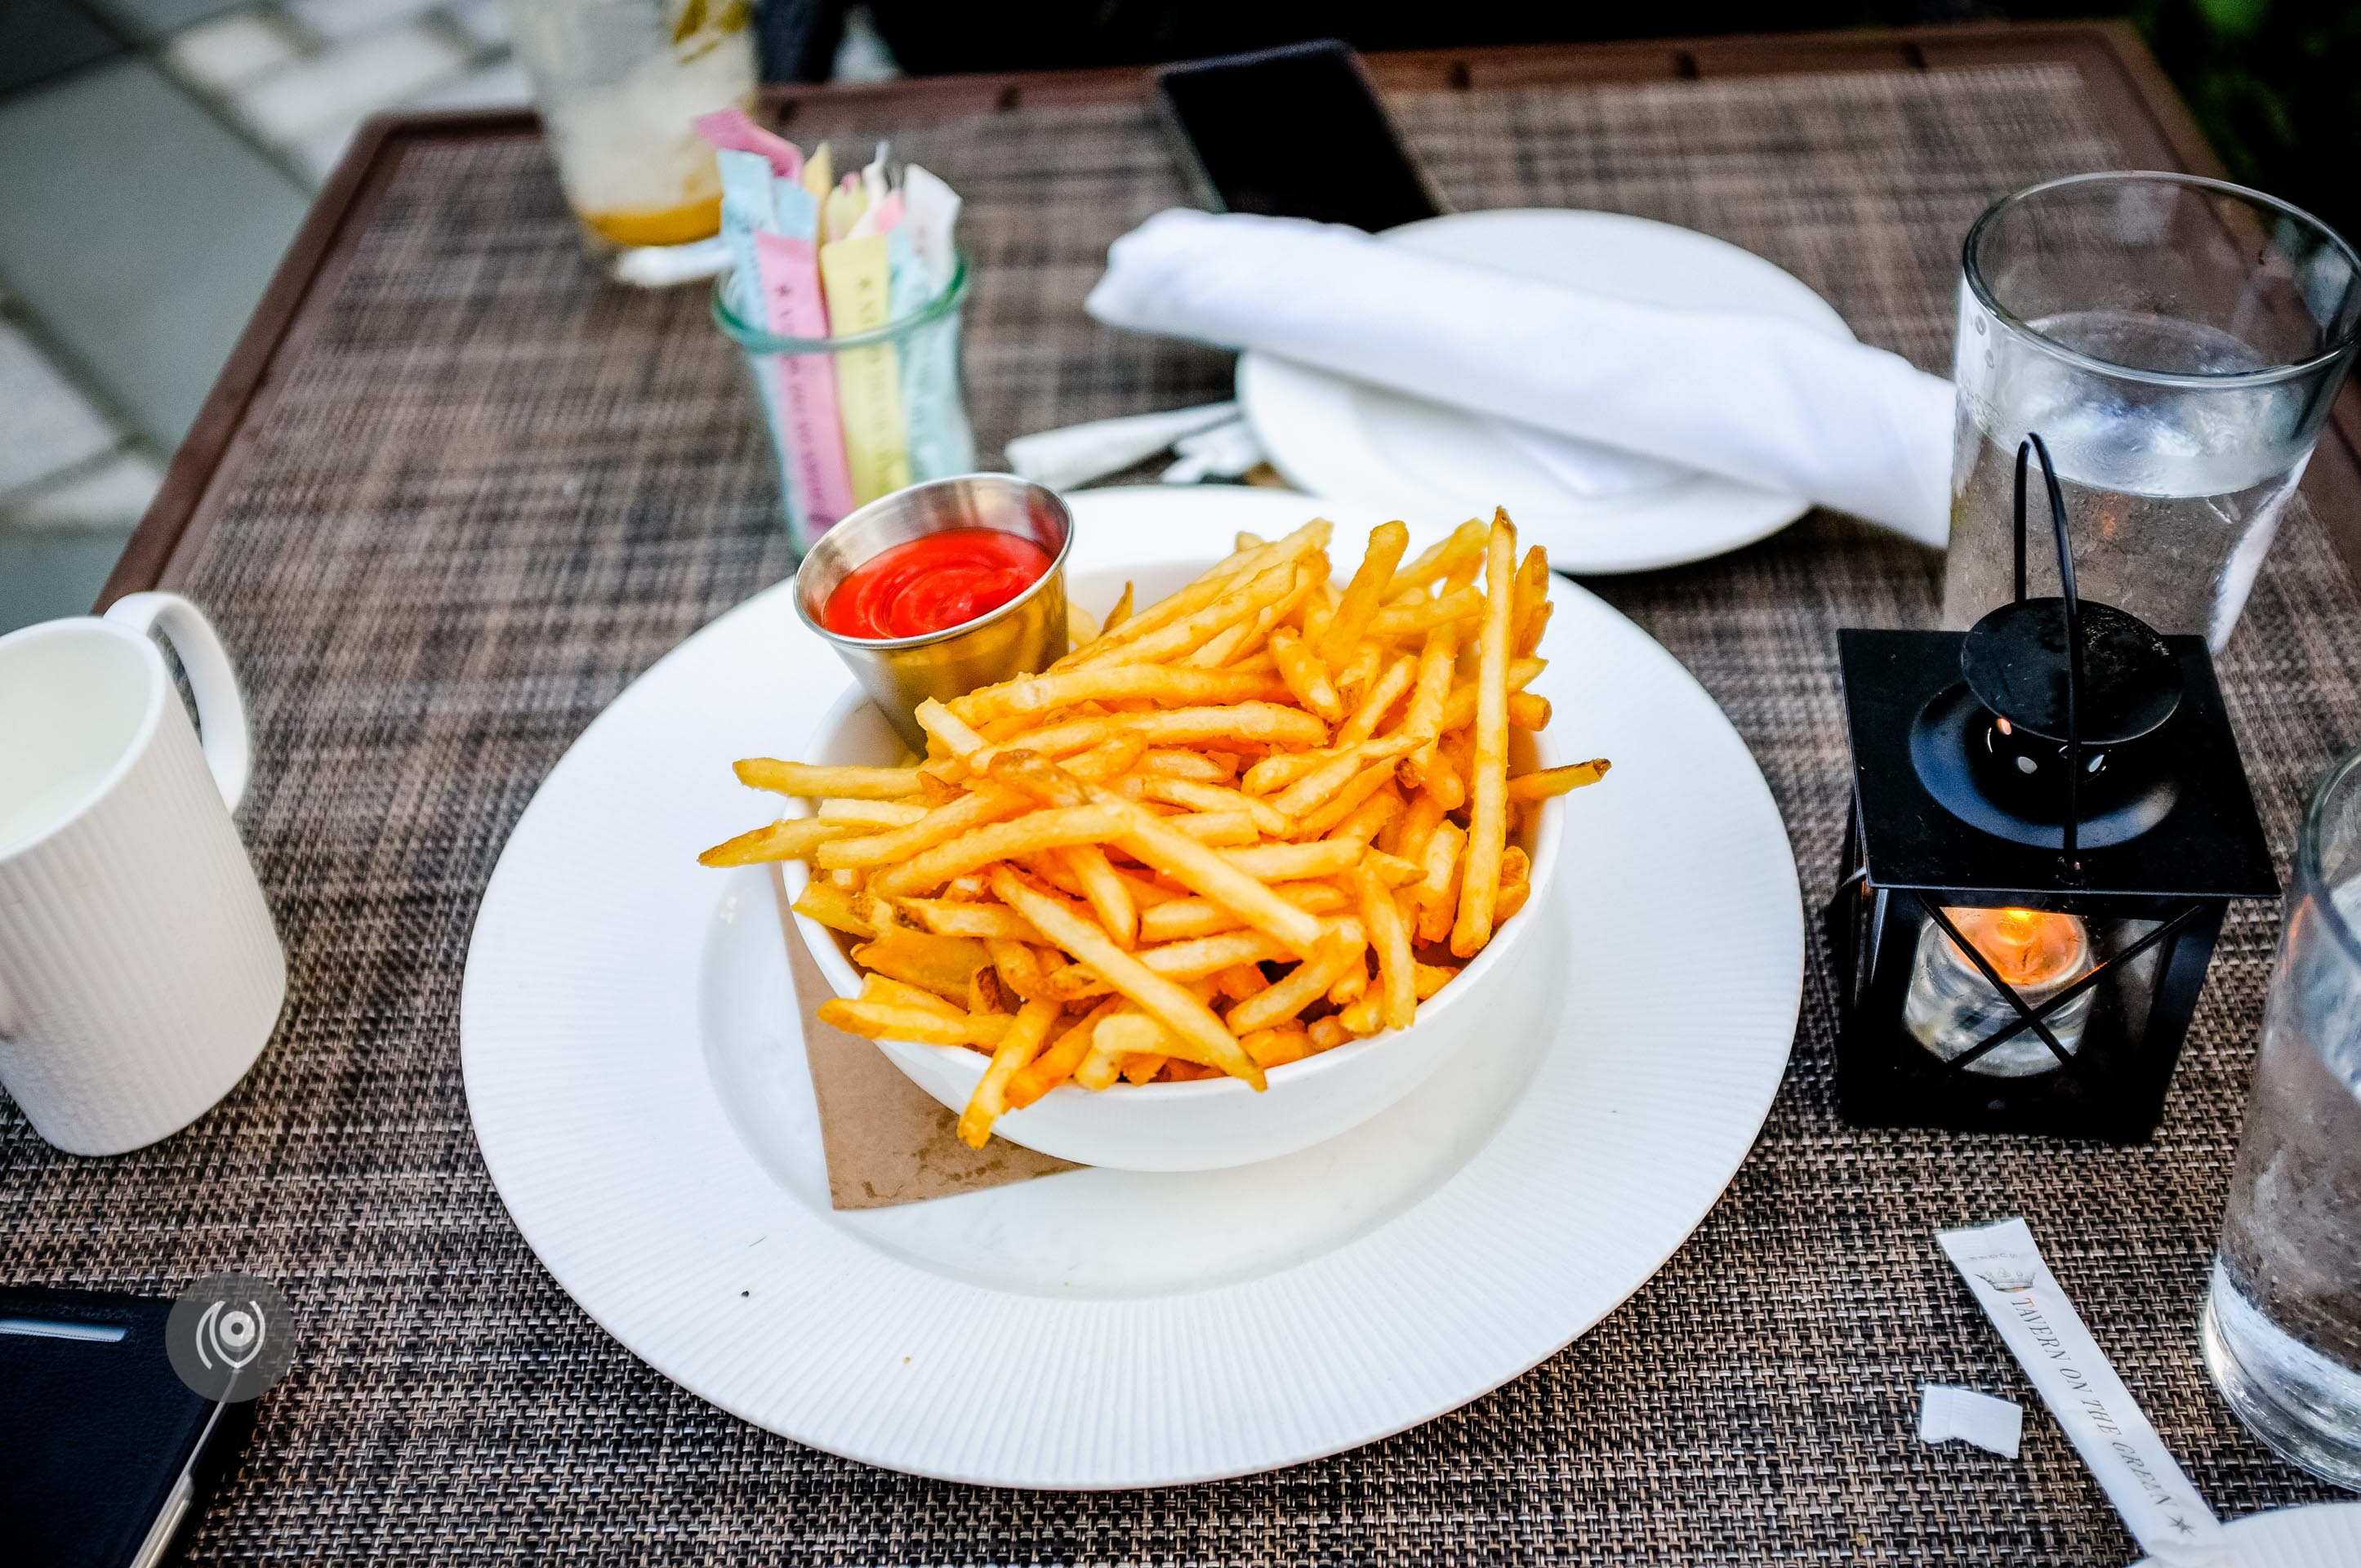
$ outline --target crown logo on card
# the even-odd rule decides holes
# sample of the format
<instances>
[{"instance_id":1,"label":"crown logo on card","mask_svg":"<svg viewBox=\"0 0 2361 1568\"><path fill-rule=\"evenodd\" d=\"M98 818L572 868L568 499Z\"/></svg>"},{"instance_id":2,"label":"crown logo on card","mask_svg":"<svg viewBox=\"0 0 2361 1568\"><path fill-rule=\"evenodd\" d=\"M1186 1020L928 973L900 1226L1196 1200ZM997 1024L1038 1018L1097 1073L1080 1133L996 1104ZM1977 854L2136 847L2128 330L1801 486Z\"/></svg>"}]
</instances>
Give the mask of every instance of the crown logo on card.
<instances>
[{"instance_id":1,"label":"crown logo on card","mask_svg":"<svg viewBox=\"0 0 2361 1568\"><path fill-rule=\"evenodd\" d=\"M1980 1261L1973 1271L1976 1277L1995 1289L2004 1292L2017 1292L2029 1289L2037 1279L2037 1266L2034 1260L2018 1255L2005 1255Z\"/></svg>"}]
</instances>

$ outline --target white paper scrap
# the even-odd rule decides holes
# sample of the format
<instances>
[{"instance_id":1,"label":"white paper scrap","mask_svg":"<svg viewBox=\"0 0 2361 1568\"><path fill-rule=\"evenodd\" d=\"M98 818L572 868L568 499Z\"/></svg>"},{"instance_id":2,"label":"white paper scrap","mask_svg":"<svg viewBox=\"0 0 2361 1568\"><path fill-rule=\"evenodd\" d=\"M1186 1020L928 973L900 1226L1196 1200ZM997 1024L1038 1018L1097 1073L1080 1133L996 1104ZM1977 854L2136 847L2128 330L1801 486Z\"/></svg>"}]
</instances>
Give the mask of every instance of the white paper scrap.
<instances>
[{"instance_id":1,"label":"white paper scrap","mask_svg":"<svg viewBox=\"0 0 2361 1568\"><path fill-rule=\"evenodd\" d=\"M687 282L708 280L731 269L734 257L730 243L721 236L674 246L625 248L617 254L610 271L617 281L642 288L666 288Z\"/></svg>"},{"instance_id":2,"label":"white paper scrap","mask_svg":"<svg viewBox=\"0 0 2361 1568\"><path fill-rule=\"evenodd\" d=\"M1938 1233L1940 1245L2139 1544L2154 1557L2176 1564L2202 1561L2222 1545L2221 1526L2136 1402L2062 1291L2023 1220L2013 1217L1986 1226Z\"/></svg>"},{"instance_id":3,"label":"white paper scrap","mask_svg":"<svg viewBox=\"0 0 2361 1568\"><path fill-rule=\"evenodd\" d=\"M2012 1459L2019 1456L2024 1411L2015 1403L1959 1386L1922 1384L1918 1436L1929 1444L1960 1439L1981 1449Z\"/></svg>"}]
</instances>

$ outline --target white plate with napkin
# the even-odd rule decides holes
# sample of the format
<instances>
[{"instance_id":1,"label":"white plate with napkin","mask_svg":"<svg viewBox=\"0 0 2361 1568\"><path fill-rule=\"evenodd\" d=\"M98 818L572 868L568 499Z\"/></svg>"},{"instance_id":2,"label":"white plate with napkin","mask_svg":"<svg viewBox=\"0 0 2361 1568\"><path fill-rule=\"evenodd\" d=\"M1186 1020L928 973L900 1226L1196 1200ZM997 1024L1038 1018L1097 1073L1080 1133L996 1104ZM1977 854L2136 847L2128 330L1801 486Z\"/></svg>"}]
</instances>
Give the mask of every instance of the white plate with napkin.
<instances>
[{"instance_id":1,"label":"white plate with napkin","mask_svg":"<svg viewBox=\"0 0 2361 1568\"><path fill-rule=\"evenodd\" d=\"M1299 489L1433 525L1505 506L1561 571L1632 572L1703 559L1767 537L1817 504L1834 506L1939 547L1948 532L1950 386L1886 352L1857 345L1840 316L1805 284L1763 258L1698 232L1617 214L1558 210L1500 210L1448 215L1370 236L1298 221L1170 211L1117 242L1089 310L1111 324L1239 347L1238 397L1273 464Z\"/></svg>"}]
</instances>

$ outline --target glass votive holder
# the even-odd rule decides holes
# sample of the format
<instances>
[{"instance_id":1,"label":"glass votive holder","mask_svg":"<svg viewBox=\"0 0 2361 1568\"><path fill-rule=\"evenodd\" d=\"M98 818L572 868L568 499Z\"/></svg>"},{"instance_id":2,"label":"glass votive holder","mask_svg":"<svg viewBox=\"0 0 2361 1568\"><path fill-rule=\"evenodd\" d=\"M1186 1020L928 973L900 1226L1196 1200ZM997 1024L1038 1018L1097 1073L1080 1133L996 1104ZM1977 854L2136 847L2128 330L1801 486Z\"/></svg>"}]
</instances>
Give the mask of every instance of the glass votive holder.
<instances>
[{"instance_id":1,"label":"glass votive holder","mask_svg":"<svg viewBox=\"0 0 2361 1568\"><path fill-rule=\"evenodd\" d=\"M858 334L818 339L775 335L749 321L727 274L714 287L711 310L716 323L741 350L760 402L778 465L783 509L793 551L800 560L827 529L859 507L915 483L970 473L975 466L974 441L965 409L960 334L971 269L961 255L949 282L933 300L883 328Z\"/></svg>"},{"instance_id":2,"label":"glass votive holder","mask_svg":"<svg viewBox=\"0 0 2361 1568\"><path fill-rule=\"evenodd\" d=\"M1964 1055L1997 1032L2015 1025L2018 1032L1967 1063L1965 1070L1993 1077L2019 1078L2055 1070L2060 1062L2037 1034L2021 1025L2021 1015L1938 924L1930 921L1922 929L1905 1008L1905 1024L1922 1045L1947 1062ZM2090 934L2083 921L2070 915L2019 908L1947 907L1944 913L2025 1003L2036 1008L2095 968ZM2066 1053L2078 1051L2097 992L2087 988L2049 1012L2043 1020Z\"/></svg>"}]
</instances>

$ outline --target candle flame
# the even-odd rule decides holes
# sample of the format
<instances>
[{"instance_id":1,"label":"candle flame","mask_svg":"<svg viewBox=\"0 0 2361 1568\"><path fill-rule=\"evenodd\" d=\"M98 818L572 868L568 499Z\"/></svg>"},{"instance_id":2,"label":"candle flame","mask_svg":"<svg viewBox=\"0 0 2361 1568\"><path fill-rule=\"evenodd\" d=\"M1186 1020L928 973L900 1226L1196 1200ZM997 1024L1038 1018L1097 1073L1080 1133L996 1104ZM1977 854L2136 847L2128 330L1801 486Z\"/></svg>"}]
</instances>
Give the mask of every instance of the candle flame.
<instances>
[{"instance_id":1,"label":"candle flame","mask_svg":"<svg viewBox=\"0 0 2361 1568\"><path fill-rule=\"evenodd\" d=\"M2083 922L2071 916L2021 907L1959 908L1946 910L1961 933L2011 987L2037 987L2066 979L2081 966L2088 944Z\"/></svg>"}]
</instances>

